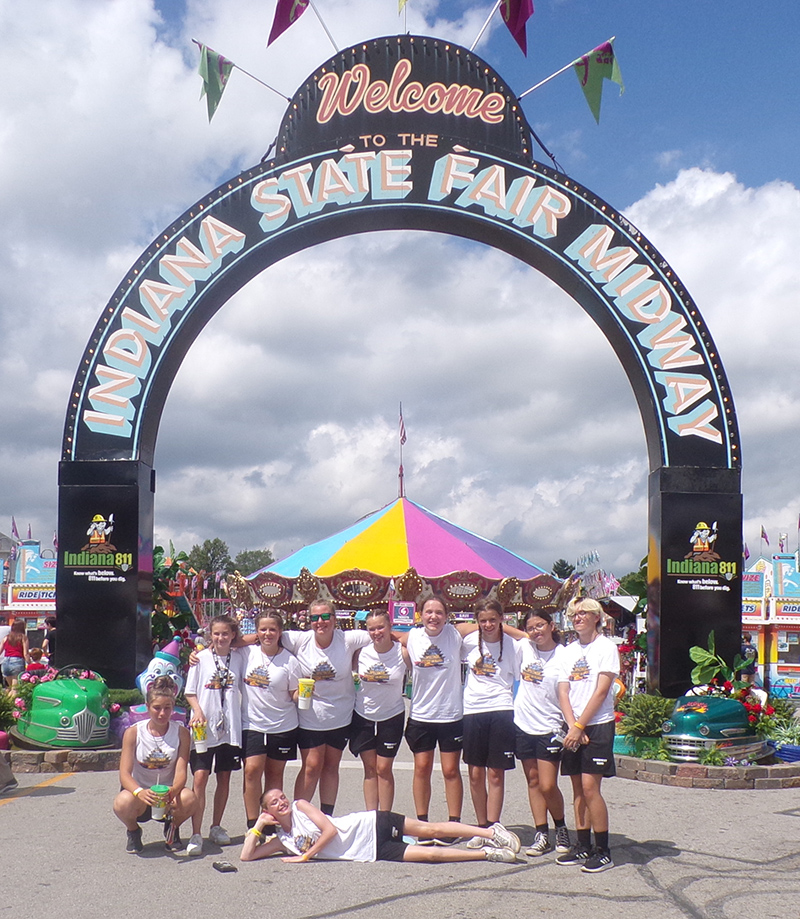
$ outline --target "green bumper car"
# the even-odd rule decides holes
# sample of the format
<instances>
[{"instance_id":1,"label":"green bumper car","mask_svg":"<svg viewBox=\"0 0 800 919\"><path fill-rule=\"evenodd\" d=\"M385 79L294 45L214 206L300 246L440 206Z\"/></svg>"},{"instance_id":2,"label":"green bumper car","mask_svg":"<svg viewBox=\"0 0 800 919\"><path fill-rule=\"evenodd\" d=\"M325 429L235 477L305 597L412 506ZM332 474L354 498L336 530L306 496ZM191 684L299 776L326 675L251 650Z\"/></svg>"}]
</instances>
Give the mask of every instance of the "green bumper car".
<instances>
[{"instance_id":1,"label":"green bumper car","mask_svg":"<svg viewBox=\"0 0 800 919\"><path fill-rule=\"evenodd\" d=\"M11 729L11 735L20 746L42 749L85 748L90 749L110 746L110 733L109 696L107 687L103 679L59 678L40 683L34 687L29 709L21 714L15 727Z\"/></svg>"}]
</instances>

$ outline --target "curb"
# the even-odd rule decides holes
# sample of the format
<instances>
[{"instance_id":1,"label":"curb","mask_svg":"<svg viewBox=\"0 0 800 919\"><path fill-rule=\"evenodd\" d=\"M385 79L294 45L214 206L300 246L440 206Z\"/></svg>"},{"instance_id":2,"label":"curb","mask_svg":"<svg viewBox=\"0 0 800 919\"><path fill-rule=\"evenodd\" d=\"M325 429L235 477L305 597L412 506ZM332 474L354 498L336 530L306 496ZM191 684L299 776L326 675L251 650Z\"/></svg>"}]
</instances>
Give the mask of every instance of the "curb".
<instances>
[{"instance_id":1,"label":"curb","mask_svg":"<svg viewBox=\"0 0 800 919\"><path fill-rule=\"evenodd\" d=\"M617 768L617 777L676 787L715 789L775 789L800 787L800 763L782 764L770 766L708 766L695 763L676 763L647 760L631 756L617 755L615 759Z\"/></svg>"}]
</instances>

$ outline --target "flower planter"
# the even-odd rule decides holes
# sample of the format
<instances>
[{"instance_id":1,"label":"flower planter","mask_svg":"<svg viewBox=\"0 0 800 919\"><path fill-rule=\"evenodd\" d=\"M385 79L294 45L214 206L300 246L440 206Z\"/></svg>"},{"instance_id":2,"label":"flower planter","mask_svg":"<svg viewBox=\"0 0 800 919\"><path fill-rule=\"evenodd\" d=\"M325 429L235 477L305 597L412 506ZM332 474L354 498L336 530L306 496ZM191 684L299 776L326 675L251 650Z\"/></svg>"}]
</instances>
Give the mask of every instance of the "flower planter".
<instances>
[{"instance_id":1,"label":"flower planter","mask_svg":"<svg viewBox=\"0 0 800 919\"><path fill-rule=\"evenodd\" d=\"M800 745L784 744L778 744L770 739L767 743L769 747L773 749L776 757L785 762L800 762Z\"/></svg>"},{"instance_id":2,"label":"flower planter","mask_svg":"<svg viewBox=\"0 0 800 919\"><path fill-rule=\"evenodd\" d=\"M619 755L638 756L646 745L660 742L661 736L647 737L641 737L617 734L614 739L614 746L613 750L614 754Z\"/></svg>"}]
</instances>

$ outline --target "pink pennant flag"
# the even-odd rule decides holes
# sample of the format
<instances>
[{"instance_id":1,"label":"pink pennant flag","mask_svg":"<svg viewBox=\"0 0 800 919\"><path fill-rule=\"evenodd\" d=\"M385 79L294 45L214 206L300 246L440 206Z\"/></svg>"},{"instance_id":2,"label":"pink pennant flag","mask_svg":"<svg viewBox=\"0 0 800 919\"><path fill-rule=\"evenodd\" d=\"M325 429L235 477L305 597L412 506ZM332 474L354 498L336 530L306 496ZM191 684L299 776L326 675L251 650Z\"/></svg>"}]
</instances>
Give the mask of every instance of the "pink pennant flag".
<instances>
[{"instance_id":1,"label":"pink pennant flag","mask_svg":"<svg viewBox=\"0 0 800 919\"><path fill-rule=\"evenodd\" d=\"M533 0L502 0L500 5L502 17L511 34L525 55L527 55L527 46L526 25L528 20L534 13Z\"/></svg>"},{"instance_id":2,"label":"pink pennant flag","mask_svg":"<svg viewBox=\"0 0 800 919\"><path fill-rule=\"evenodd\" d=\"M302 16L309 4L309 0L278 0L272 27L268 40L267 47Z\"/></svg>"},{"instance_id":3,"label":"pink pennant flag","mask_svg":"<svg viewBox=\"0 0 800 919\"><path fill-rule=\"evenodd\" d=\"M18 541L20 540L18 529L16 524L14 516L12 514L11 529L11 534L14 539Z\"/></svg>"},{"instance_id":4,"label":"pink pennant flag","mask_svg":"<svg viewBox=\"0 0 800 919\"><path fill-rule=\"evenodd\" d=\"M768 536L763 525L761 527L761 536L760 538L765 541L768 546L770 545Z\"/></svg>"}]
</instances>

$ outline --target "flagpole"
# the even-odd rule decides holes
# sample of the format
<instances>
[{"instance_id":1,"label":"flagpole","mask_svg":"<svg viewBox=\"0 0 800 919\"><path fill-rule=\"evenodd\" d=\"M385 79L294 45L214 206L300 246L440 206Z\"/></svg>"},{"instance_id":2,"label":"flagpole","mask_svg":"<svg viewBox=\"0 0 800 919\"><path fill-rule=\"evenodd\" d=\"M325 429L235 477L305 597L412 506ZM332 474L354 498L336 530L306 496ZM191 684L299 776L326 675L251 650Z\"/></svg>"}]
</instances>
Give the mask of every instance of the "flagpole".
<instances>
[{"instance_id":1,"label":"flagpole","mask_svg":"<svg viewBox=\"0 0 800 919\"><path fill-rule=\"evenodd\" d=\"M399 446L399 477L398 498L404 498L404 475L403 460L404 426L402 410L402 403L400 403L399 428L398 432Z\"/></svg>"},{"instance_id":2,"label":"flagpole","mask_svg":"<svg viewBox=\"0 0 800 919\"><path fill-rule=\"evenodd\" d=\"M309 4L334 48L334 49L338 54L339 49L325 23L321 17L313 1L314 0L309 0Z\"/></svg>"},{"instance_id":3,"label":"flagpole","mask_svg":"<svg viewBox=\"0 0 800 919\"><path fill-rule=\"evenodd\" d=\"M248 71L226 58L233 67L282 98L284 100L291 103L291 98L287 96ZM192 42L196 44L202 50L203 44L196 39L192 39ZM210 46L205 46L216 54L217 52L210 48Z\"/></svg>"},{"instance_id":4,"label":"flagpole","mask_svg":"<svg viewBox=\"0 0 800 919\"><path fill-rule=\"evenodd\" d=\"M587 55L582 55L527 90L518 97L520 100L526 96L547 83L559 75L568 70L580 61L580 60ZM617 36L613 36L609 39L609 43L613 43L616 37ZM595 49L592 49L585 54L589 54Z\"/></svg>"},{"instance_id":5,"label":"flagpole","mask_svg":"<svg viewBox=\"0 0 800 919\"><path fill-rule=\"evenodd\" d=\"M487 29L492 18L500 6L501 0L496 0L495 4L473 43L469 50L473 51Z\"/></svg>"}]
</instances>

